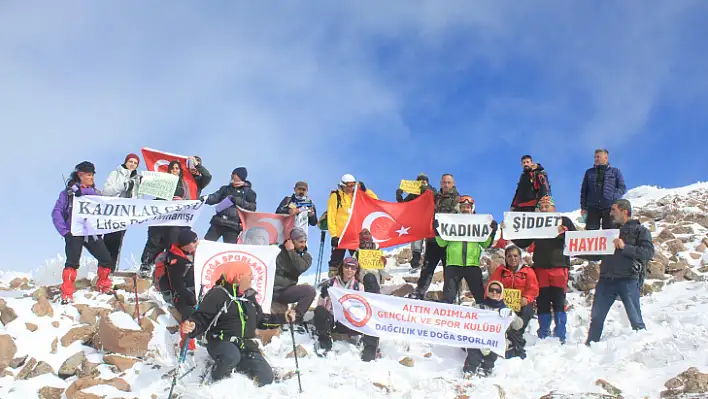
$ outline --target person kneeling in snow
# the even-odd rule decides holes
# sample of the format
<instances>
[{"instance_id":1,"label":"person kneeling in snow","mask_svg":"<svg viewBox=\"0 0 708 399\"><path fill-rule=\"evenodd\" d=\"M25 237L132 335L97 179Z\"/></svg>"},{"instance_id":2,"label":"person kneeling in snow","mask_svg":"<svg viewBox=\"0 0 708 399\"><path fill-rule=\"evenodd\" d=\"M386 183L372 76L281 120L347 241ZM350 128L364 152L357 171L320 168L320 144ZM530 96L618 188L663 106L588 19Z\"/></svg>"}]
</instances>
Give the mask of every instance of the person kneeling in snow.
<instances>
[{"instance_id":1,"label":"person kneeling in snow","mask_svg":"<svg viewBox=\"0 0 708 399\"><path fill-rule=\"evenodd\" d=\"M510 348L506 352L506 358L516 357L525 358L526 354L524 349L526 342L523 336L525 330L534 313L533 304L539 293L539 287L535 272L532 268L524 264L521 257L521 249L513 245L505 248L505 264L497 268L488 280L493 281L500 281L506 289L514 289L520 291L520 311L515 313L523 320L523 326L517 330L511 330L507 332L507 336L511 342Z\"/></svg>"},{"instance_id":2,"label":"person kneeling in snow","mask_svg":"<svg viewBox=\"0 0 708 399\"><path fill-rule=\"evenodd\" d=\"M357 277L359 270L359 265L357 260L352 257L347 257L339 266L335 276L321 285L321 292L317 307L314 312L314 322L318 337L319 346L326 352L332 350L332 341L331 334L333 331L352 336L359 335L359 333L350 329L338 322L335 322L332 312L332 304L327 289L330 287L337 287L350 290L371 292L367 288L367 284L376 283L375 275L369 274L367 275L363 284L359 282ZM361 356L362 360L368 362L376 359L378 352L379 337L364 335L362 339L364 347Z\"/></svg>"},{"instance_id":3,"label":"person kneeling in snow","mask_svg":"<svg viewBox=\"0 0 708 399\"><path fill-rule=\"evenodd\" d=\"M285 323L294 321L296 317L295 310L289 310L283 315L275 315L263 314L262 308L256 299L257 292L251 288L253 276L250 266L246 264L238 264L230 267L223 273L213 288L208 291L198 309L181 325L181 331L193 338L205 332L208 353L216 362L211 374L214 382L229 376L234 369L249 376L260 386L271 384L274 378L273 371L270 365L259 351L259 345L256 341L256 329L276 328Z\"/></svg>"},{"instance_id":4,"label":"person kneeling in snow","mask_svg":"<svg viewBox=\"0 0 708 399\"><path fill-rule=\"evenodd\" d=\"M508 328L515 330L520 330L523 325L523 321L520 317L516 316L512 310L507 308L503 300L503 292L504 288L501 282L497 281L490 281L487 287L486 296L482 302L474 307L486 310L497 310L502 318L514 318ZM472 373L481 376L489 376L491 373L498 355L487 349L467 348L467 356L463 368L463 373ZM509 332L507 329L507 348L510 343L508 337Z\"/></svg>"}]
</instances>

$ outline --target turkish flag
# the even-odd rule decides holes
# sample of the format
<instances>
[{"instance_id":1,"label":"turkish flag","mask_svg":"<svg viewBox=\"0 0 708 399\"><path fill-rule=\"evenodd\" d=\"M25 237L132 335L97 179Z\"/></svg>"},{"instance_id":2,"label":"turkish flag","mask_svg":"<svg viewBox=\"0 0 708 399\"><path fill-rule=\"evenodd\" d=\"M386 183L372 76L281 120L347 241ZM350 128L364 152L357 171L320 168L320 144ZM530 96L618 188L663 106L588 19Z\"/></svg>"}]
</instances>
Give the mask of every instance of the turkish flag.
<instances>
[{"instance_id":1,"label":"turkish flag","mask_svg":"<svg viewBox=\"0 0 708 399\"><path fill-rule=\"evenodd\" d=\"M340 238L338 248L343 249L357 249L359 245L359 235L362 229L367 229L371 232L374 242L378 244L380 248L385 248L412 242L434 236L433 220L435 211L434 196L430 189L412 201L400 203L383 201L374 199L364 193L359 193L357 188L354 197L350 217Z\"/></svg>"},{"instance_id":2,"label":"turkish flag","mask_svg":"<svg viewBox=\"0 0 708 399\"><path fill-rule=\"evenodd\" d=\"M271 245L275 244L280 245L290 236L290 232L294 226L294 216L286 214L277 214L253 212L238 208L238 211L242 227L242 232L239 237L238 244L255 245Z\"/></svg>"},{"instance_id":3,"label":"turkish flag","mask_svg":"<svg viewBox=\"0 0 708 399\"><path fill-rule=\"evenodd\" d=\"M187 162L188 157L184 156L160 151L143 147L141 151L148 171L169 173L168 168L169 163L173 161L179 161L183 172L183 181L187 184L191 198L183 198L186 200L197 200L197 183L187 167Z\"/></svg>"}]
</instances>

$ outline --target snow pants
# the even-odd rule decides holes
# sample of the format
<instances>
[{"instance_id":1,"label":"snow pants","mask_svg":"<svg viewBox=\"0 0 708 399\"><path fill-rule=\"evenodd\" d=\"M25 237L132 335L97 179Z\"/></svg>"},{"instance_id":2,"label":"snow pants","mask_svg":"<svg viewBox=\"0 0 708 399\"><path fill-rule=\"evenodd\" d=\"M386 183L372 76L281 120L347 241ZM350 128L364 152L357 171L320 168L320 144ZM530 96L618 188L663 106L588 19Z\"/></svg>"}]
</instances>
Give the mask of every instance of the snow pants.
<instances>
[{"instance_id":1,"label":"snow pants","mask_svg":"<svg viewBox=\"0 0 708 399\"><path fill-rule=\"evenodd\" d=\"M88 251L98 262L98 266L106 267L114 271L115 264L102 238L91 236L74 236L69 233L65 236L65 250L66 258L65 267L78 269L80 265L80 259L84 246Z\"/></svg>"},{"instance_id":2,"label":"snow pants","mask_svg":"<svg viewBox=\"0 0 708 399\"><path fill-rule=\"evenodd\" d=\"M229 376L234 368L237 372L245 374L250 378L254 380L258 386L264 386L272 383L274 378L272 367L258 351L239 348L238 344L227 341L209 340L207 346L207 350L209 354L215 361L215 365L212 371L212 377L215 382Z\"/></svg>"},{"instance_id":3,"label":"snow pants","mask_svg":"<svg viewBox=\"0 0 708 399\"><path fill-rule=\"evenodd\" d=\"M119 267L120 255L124 236L126 231L124 230L117 231L103 235L103 240L113 260L116 269L120 268Z\"/></svg>"},{"instance_id":4,"label":"snow pants","mask_svg":"<svg viewBox=\"0 0 708 399\"><path fill-rule=\"evenodd\" d=\"M207 232L204 237L205 240L217 242L216 241L223 237L223 243L229 243L236 244L240 233L240 231L229 228L228 227L218 226L211 224Z\"/></svg>"},{"instance_id":5,"label":"snow pants","mask_svg":"<svg viewBox=\"0 0 708 399\"><path fill-rule=\"evenodd\" d=\"M481 267L477 266L457 266L449 265L444 267L443 302L453 304L456 298L462 279L464 278L477 304L481 303L484 298L484 292L483 279Z\"/></svg>"},{"instance_id":6,"label":"snow pants","mask_svg":"<svg viewBox=\"0 0 708 399\"><path fill-rule=\"evenodd\" d=\"M301 320L313 302L316 295L316 290L310 285L303 284L291 286L282 290L273 297L274 301L284 305L287 305L291 303L297 303L295 309L299 320Z\"/></svg>"}]
</instances>

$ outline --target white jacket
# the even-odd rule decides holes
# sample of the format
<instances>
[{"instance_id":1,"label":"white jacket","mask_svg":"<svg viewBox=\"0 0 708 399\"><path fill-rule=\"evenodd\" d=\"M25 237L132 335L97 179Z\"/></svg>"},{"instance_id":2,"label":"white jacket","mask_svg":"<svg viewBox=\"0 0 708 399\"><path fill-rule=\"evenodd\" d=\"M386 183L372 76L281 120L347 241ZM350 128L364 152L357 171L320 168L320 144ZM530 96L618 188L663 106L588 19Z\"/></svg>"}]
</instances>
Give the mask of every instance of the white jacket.
<instances>
[{"instance_id":1,"label":"white jacket","mask_svg":"<svg viewBox=\"0 0 708 399\"><path fill-rule=\"evenodd\" d=\"M111 197L134 198L139 198L138 193L140 179L140 175L136 174L134 177L130 178L131 171L125 168L121 165L114 170L110 172L105 182L103 189L103 195ZM134 184L131 193L128 192L129 182L132 180Z\"/></svg>"}]
</instances>

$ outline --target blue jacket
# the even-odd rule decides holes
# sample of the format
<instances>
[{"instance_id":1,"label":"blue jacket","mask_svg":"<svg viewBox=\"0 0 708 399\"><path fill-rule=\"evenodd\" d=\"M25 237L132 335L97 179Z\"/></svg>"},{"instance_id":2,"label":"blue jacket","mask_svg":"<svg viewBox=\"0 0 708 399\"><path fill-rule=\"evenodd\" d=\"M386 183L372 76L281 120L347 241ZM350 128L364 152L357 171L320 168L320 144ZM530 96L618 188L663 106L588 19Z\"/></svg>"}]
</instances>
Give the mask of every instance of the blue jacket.
<instances>
[{"instance_id":1,"label":"blue jacket","mask_svg":"<svg viewBox=\"0 0 708 399\"><path fill-rule=\"evenodd\" d=\"M581 191L580 205L582 210L586 210L590 208L606 209L610 208L615 201L621 198L626 192L626 188L623 176L620 170L609 165L603 165L595 166L586 170L583 181ZM602 187L598 187L598 174L604 173L604 183Z\"/></svg>"}]
</instances>

